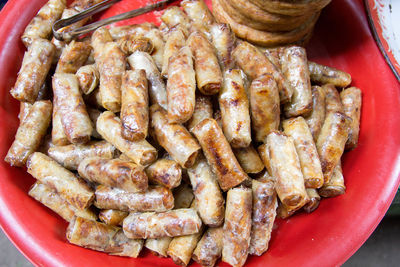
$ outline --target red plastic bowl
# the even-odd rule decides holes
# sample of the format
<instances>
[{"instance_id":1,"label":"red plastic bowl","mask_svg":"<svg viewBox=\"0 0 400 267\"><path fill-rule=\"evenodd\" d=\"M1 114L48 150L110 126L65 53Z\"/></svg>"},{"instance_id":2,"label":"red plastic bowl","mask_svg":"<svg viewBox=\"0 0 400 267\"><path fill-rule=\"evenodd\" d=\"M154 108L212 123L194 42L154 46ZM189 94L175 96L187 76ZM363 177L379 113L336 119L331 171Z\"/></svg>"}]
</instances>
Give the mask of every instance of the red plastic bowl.
<instances>
[{"instance_id":1,"label":"red plastic bowl","mask_svg":"<svg viewBox=\"0 0 400 267\"><path fill-rule=\"evenodd\" d=\"M269 251L261 257L249 257L247 266L332 266L341 264L357 250L373 231L387 210L399 184L400 161L400 117L397 112L400 105L400 86L381 55L371 35L361 0L335 0L323 11L308 49L309 56L312 60L339 68L351 73L354 85L360 87L363 92L363 101L360 140L358 148L346 154L343 166L347 189L346 194L336 198L323 200L319 208L311 215L301 214L287 220L279 222L278 227L273 233ZM145 266L173 266L172 260L156 258L146 251L137 259L112 256L78 247L67 243L65 237L66 223L60 218L27 195L28 190L34 180L25 170L10 167L0 160L0 222L4 231L25 256L38 266ZM9 90L13 85L23 56L24 48L19 38L25 27L45 0L12 0L7 3L0 15L0 158L3 159L12 141L18 125L18 103L9 94ZM126 11L142 4L146 1L123 1L112 7L103 17ZM134 20L139 23L148 20L156 21L153 15L146 15Z\"/></svg>"}]
</instances>

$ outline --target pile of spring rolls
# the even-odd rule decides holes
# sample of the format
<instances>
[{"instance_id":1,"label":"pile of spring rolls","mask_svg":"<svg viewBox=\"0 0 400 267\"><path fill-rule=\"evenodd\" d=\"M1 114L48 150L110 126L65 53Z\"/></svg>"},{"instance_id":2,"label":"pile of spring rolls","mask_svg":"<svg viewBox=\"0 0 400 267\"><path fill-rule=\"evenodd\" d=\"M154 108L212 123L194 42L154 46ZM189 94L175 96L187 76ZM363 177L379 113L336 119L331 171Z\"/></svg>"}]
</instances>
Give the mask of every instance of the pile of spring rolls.
<instances>
[{"instance_id":1,"label":"pile of spring rolls","mask_svg":"<svg viewBox=\"0 0 400 267\"><path fill-rule=\"evenodd\" d=\"M218 24L202 0L183 0L180 5L166 9L161 17L161 27L148 23L97 29L91 36L68 43L51 40L51 23L59 18L73 14L95 2L91 0L77 0L67 7L64 0L50 0L29 24L22 37L27 49L11 95L20 101L19 128L5 159L11 166L24 167L37 180L28 194L69 222L65 237L73 244L119 256L137 257L144 246L160 257L171 257L176 264L187 266L192 259L204 266L214 266L219 258L233 266L244 266L248 255L262 255L267 249L276 216L286 218L301 210L311 212L318 207L321 197L334 197L346 192L341 166L341 157L345 149L355 149L358 141L362 91L355 87L345 88L352 82L349 74L307 60L305 48L295 46L261 49L235 38L228 25Z\"/></svg>"}]
</instances>

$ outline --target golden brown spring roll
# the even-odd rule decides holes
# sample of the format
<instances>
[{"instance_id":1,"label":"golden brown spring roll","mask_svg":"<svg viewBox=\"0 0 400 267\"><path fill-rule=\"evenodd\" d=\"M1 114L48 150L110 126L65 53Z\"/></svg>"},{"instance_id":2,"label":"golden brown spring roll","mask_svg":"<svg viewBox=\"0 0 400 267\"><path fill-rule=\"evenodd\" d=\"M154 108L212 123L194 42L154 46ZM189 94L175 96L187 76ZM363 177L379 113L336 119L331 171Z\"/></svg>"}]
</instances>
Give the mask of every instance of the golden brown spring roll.
<instances>
[{"instance_id":1,"label":"golden brown spring roll","mask_svg":"<svg viewBox=\"0 0 400 267\"><path fill-rule=\"evenodd\" d=\"M325 119L325 93L323 89L319 86L312 86L313 108L309 116L304 116L309 127L314 140L315 142L321 130L323 123Z\"/></svg>"},{"instance_id":2,"label":"golden brown spring roll","mask_svg":"<svg viewBox=\"0 0 400 267\"><path fill-rule=\"evenodd\" d=\"M152 57L148 53L137 51L130 55L127 60L132 69L144 69L146 72L146 76L149 82L149 89L148 87L150 100L152 104L156 103L165 109L167 109L167 93L165 84L161 77L161 75Z\"/></svg>"},{"instance_id":3,"label":"golden brown spring roll","mask_svg":"<svg viewBox=\"0 0 400 267\"><path fill-rule=\"evenodd\" d=\"M266 137L270 132L278 129L280 122L280 104L279 91L276 83L273 77L269 74L263 74L252 81L250 86L249 93L252 127L254 134L256 142L264 142Z\"/></svg>"},{"instance_id":4,"label":"golden brown spring roll","mask_svg":"<svg viewBox=\"0 0 400 267\"><path fill-rule=\"evenodd\" d=\"M90 220L79 217L75 217L70 223L67 229L66 236L69 242L76 245L87 248L108 253L112 255L124 256L136 258L139 254L143 246L143 240L137 239L130 239L125 236L121 228Z\"/></svg>"},{"instance_id":5,"label":"golden brown spring roll","mask_svg":"<svg viewBox=\"0 0 400 267\"><path fill-rule=\"evenodd\" d=\"M79 89L78 81L75 75L73 74L56 73L53 77L53 91L56 103L57 109L61 118L61 122L65 133L69 141L74 144L82 144L88 142L93 131L92 124L87 112L86 107Z\"/></svg>"},{"instance_id":6,"label":"golden brown spring roll","mask_svg":"<svg viewBox=\"0 0 400 267\"><path fill-rule=\"evenodd\" d=\"M49 0L38 12L34 18L33 18L25 29L23 35L22 33L21 39L24 44L27 48L35 41L33 40L42 39L49 39L52 34L52 27L53 23L59 19L62 15L63 11L66 7L66 0Z\"/></svg>"},{"instance_id":7,"label":"golden brown spring roll","mask_svg":"<svg viewBox=\"0 0 400 267\"><path fill-rule=\"evenodd\" d=\"M292 117L307 114L312 111L312 100L311 85L308 68L307 61L307 57L305 48L296 46L291 46L285 48L282 53L281 61L282 71L289 85L293 90L293 94L291 99L284 107L286 117Z\"/></svg>"},{"instance_id":8,"label":"golden brown spring roll","mask_svg":"<svg viewBox=\"0 0 400 267\"><path fill-rule=\"evenodd\" d=\"M97 59L95 58L100 58L100 56L104 51L103 49L106 43L114 41L108 29L104 27L101 27L94 31L91 38L91 45L93 49L93 55L95 60Z\"/></svg>"},{"instance_id":9,"label":"golden brown spring roll","mask_svg":"<svg viewBox=\"0 0 400 267\"><path fill-rule=\"evenodd\" d=\"M170 242L171 244L172 238L173 237L162 237L158 238L150 238L146 239L145 243L145 247L148 248L151 252L153 254L156 256L161 257L168 257L167 252Z\"/></svg>"},{"instance_id":10,"label":"golden brown spring roll","mask_svg":"<svg viewBox=\"0 0 400 267\"><path fill-rule=\"evenodd\" d=\"M318 153L312 136L307 124L303 117L299 116L300 117L293 118L286 120L282 123L285 134L293 138L296 150L299 160L304 179L304 183L306 188L320 188L323 184L324 180Z\"/></svg>"},{"instance_id":11,"label":"golden brown spring roll","mask_svg":"<svg viewBox=\"0 0 400 267\"><path fill-rule=\"evenodd\" d=\"M115 147L111 144L103 140L104 141L92 141L86 144L82 145L76 145L72 144L64 146L54 146L48 149L48 155L51 157L64 167L70 170L77 170L79 165L85 158L97 156L103 158L112 159L116 153Z\"/></svg>"},{"instance_id":12,"label":"golden brown spring roll","mask_svg":"<svg viewBox=\"0 0 400 267\"><path fill-rule=\"evenodd\" d=\"M337 112L328 113L326 117L316 144L317 150L320 158L322 169L324 176L324 182L325 184L329 182L332 176L335 167L337 166L344 151L344 149L348 136L350 119L345 115L341 113Z\"/></svg>"},{"instance_id":13,"label":"golden brown spring roll","mask_svg":"<svg viewBox=\"0 0 400 267\"><path fill-rule=\"evenodd\" d=\"M228 24L222 24L216 23L210 26L210 31L212 42L215 48L217 57L222 70L225 70L233 68L235 64L231 54L234 48L235 44L235 36Z\"/></svg>"},{"instance_id":14,"label":"golden brown spring roll","mask_svg":"<svg viewBox=\"0 0 400 267\"><path fill-rule=\"evenodd\" d=\"M16 99L22 102L28 102L33 103L36 99L50 69L52 60L55 50L55 48L50 41L42 39L35 39L32 44L25 53L21 67L18 73L17 79L13 88L10 90L10 94Z\"/></svg>"},{"instance_id":15,"label":"golden brown spring roll","mask_svg":"<svg viewBox=\"0 0 400 267\"><path fill-rule=\"evenodd\" d=\"M58 146L62 146L70 144L66 134L65 134L61 120L61 114L58 107L55 96L53 99L52 125L51 133L52 137L52 141L54 145Z\"/></svg>"},{"instance_id":16,"label":"golden brown spring roll","mask_svg":"<svg viewBox=\"0 0 400 267\"><path fill-rule=\"evenodd\" d=\"M224 216L224 199L218 185L217 178L215 174L212 171L205 158L201 156L192 167L187 170L191 182L195 197L196 203L196 208L203 223L211 227L216 227L220 226L223 222Z\"/></svg>"},{"instance_id":17,"label":"golden brown spring roll","mask_svg":"<svg viewBox=\"0 0 400 267\"><path fill-rule=\"evenodd\" d=\"M344 111L344 107L341 101L340 95L336 88L333 84L326 84L322 86L323 91L324 89L325 97L325 101L326 117L329 113L338 112L343 113Z\"/></svg>"},{"instance_id":18,"label":"golden brown spring roll","mask_svg":"<svg viewBox=\"0 0 400 267\"><path fill-rule=\"evenodd\" d=\"M80 88L82 92L86 95L90 94L94 89L96 89L99 83L99 73L96 66L93 64L91 65L86 65L81 67L77 70L76 75L78 79Z\"/></svg>"},{"instance_id":19,"label":"golden brown spring roll","mask_svg":"<svg viewBox=\"0 0 400 267\"><path fill-rule=\"evenodd\" d=\"M194 112L192 116L188 122L187 125L188 130L190 131L200 122L204 119L207 118L212 118L213 116L213 108L211 98L210 96L205 96L201 94L196 94L196 100Z\"/></svg>"},{"instance_id":20,"label":"golden brown spring roll","mask_svg":"<svg viewBox=\"0 0 400 267\"><path fill-rule=\"evenodd\" d=\"M194 57L194 67L196 74L196 78L197 86L201 93L208 95L213 95L218 93L221 87L222 81L222 75L220 67L212 45L207 39L204 34L198 31L195 31L190 34L187 41L187 44L190 48Z\"/></svg>"},{"instance_id":21,"label":"golden brown spring roll","mask_svg":"<svg viewBox=\"0 0 400 267\"><path fill-rule=\"evenodd\" d=\"M203 266L207 266L211 267L215 265L216 261L221 257L223 245L223 226L216 228L208 228L203 235L201 239L198 243L192 255L193 260Z\"/></svg>"},{"instance_id":22,"label":"golden brown spring roll","mask_svg":"<svg viewBox=\"0 0 400 267\"><path fill-rule=\"evenodd\" d=\"M32 108L33 104L26 102L20 102L20 110L18 116L18 118L20 122L20 124L22 123L29 113L30 109Z\"/></svg>"},{"instance_id":23,"label":"golden brown spring roll","mask_svg":"<svg viewBox=\"0 0 400 267\"><path fill-rule=\"evenodd\" d=\"M94 182L100 184L121 189L127 192L135 193L138 192L146 192L148 185L148 178L144 171L143 167L137 165L132 162L126 161L119 159L107 159L95 156L86 158L79 164L78 171L79 175L90 182Z\"/></svg>"},{"instance_id":24,"label":"golden brown spring roll","mask_svg":"<svg viewBox=\"0 0 400 267\"><path fill-rule=\"evenodd\" d=\"M344 114L352 119L350 125L349 130L348 139L346 143L346 149L353 149L357 147L360 128L361 104L362 106L362 94L360 89L356 87L351 87L344 90L340 93L341 100L343 104L344 110Z\"/></svg>"},{"instance_id":25,"label":"golden brown spring roll","mask_svg":"<svg viewBox=\"0 0 400 267\"><path fill-rule=\"evenodd\" d=\"M266 173L270 175L272 174L271 162L270 161L269 149L267 144L261 144L257 149L261 159L263 163L266 168Z\"/></svg>"},{"instance_id":26,"label":"golden brown spring roll","mask_svg":"<svg viewBox=\"0 0 400 267\"><path fill-rule=\"evenodd\" d=\"M223 191L226 191L244 181L247 177L246 173L243 170L234 155L230 146L217 122L213 119L207 118L198 124L192 131L198 140L201 146L209 164L216 175L220 186Z\"/></svg>"},{"instance_id":27,"label":"golden brown spring roll","mask_svg":"<svg viewBox=\"0 0 400 267\"><path fill-rule=\"evenodd\" d=\"M185 35L188 35L189 30L190 26L190 21L186 14L177 6L172 6L164 10L164 12L160 18L170 29L179 24L181 25L185 32Z\"/></svg>"},{"instance_id":28,"label":"golden brown spring roll","mask_svg":"<svg viewBox=\"0 0 400 267\"><path fill-rule=\"evenodd\" d=\"M249 174L249 173L254 174L259 173L264 169L264 165L258 153L251 143L248 147L242 148L234 148L233 150L234 154L244 171Z\"/></svg>"},{"instance_id":29,"label":"golden brown spring roll","mask_svg":"<svg viewBox=\"0 0 400 267\"><path fill-rule=\"evenodd\" d=\"M178 209L157 213L153 212L137 213L132 212L123 222L123 226L124 232L128 238L141 238L145 239L150 238L171 237L194 234L200 231L202 225L202 221L197 214L196 210L184 208L185 209Z\"/></svg>"},{"instance_id":30,"label":"golden brown spring roll","mask_svg":"<svg viewBox=\"0 0 400 267\"><path fill-rule=\"evenodd\" d=\"M168 68L169 58L175 54L184 46L185 46L186 40L182 27L178 25L169 30L167 39L165 44L163 58L162 73L161 71L162 76L167 78L168 76Z\"/></svg>"},{"instance_id":31,"label":"golden brown spring roll","mask_svg":"<svg viewBox=\"0 0 400 267\"><path fill-rule=\"evenodd\" d=\"M145 171L148 177L149 182L162 185L168 188L174 188L180 185L182 176L182 170L179 164L173 160L165 159L160 159L155 162L145 169Z\"/></svg>"},{"instance_id":32,"label":"golden brown spring roll","mask_svg":"<svg viewBox=\"0 0 400 267\"><path fill-rule=\"evenodd\" d=\"M136 211L140 212L151 211L163 212L172 209L174 205L174 200L172 192L167 188L160 186L149 186L148 190L144 192L131 193L117 188L113 188L101 185L96 188L95 196L96 196L95 206L101 209L114 209L124 211Z\"/></svg>"},{"instance_id":33,"label":"golden brown spring roll","mask_svg":"<svg viewBox=\"0 0 400 267\"><path fill-rule=\"evenodd\" d=\"M304 180L299 159L298 157L293 139L280 132L275 131L270 133L266 139L269 152L271 169L272 171L271 175L276 178L276 191L282 203L292 209L298 209L302 207L308 199L304 184Z\"/></svg>"},{"instance_id":34,"label":"golden brown spring roll","mask_svg":"<svg viewBox=\"0 0 400 267\"><path fill-rule=\"evenodd\" d=\"M79 179L71 172L64 168L51 158L39 152L34 152L27 161L27 171L39 181L58 193L63 198L69 203L78 209L83 210L90 206L94 198L94 193L85 182Z\"/></svg>"},{"instance_id":35,"label":"golden brown spring roll","mask_svg":"<svg viewBox=\"0 0 400 267\"><path fill-rule=\"evenodd\" d=\"M113 39L116 40L120 39L126 36L142 36L151 31L152 30L157 28L153 23L145 22L143 23L137 24L133 24L121 26L112 26L108 29Z\"/></svg>"},{"instance_id":36,"label":"golden brown spring roll","mask_svg":"<svg viewBox=\"0 0 400 267\"><path fill-rule=\"evenodd\" d=\"M214 17L203 0L185 0L180 3L180 5L191 20L193 24L198 25L203 25L207 28L212 25L215 21Z\"/></svg>"},{"instance_id":37,"label":"golden brown spring roll","mask_svg":"<svg viewBox=\"0 0 400 267\"><path fill-rule=\"evenodd\" d=\"M30 110L25 119L21 121L20 125L18 128L14 141L8 151L6 156L4 160L12 166L20 167L24 166L29 156L38 149L44 136L45 136L50 123L52 109L52 105L50 101L46 100L44 101L38 101L33 104Z\"/></svg>"},{"instance_id":38,"label":"golden brown spring roll","mask_svg":"<svg viewBox=\"0 0 400 267\"><path fill-rule=\"evenodd\" d=\"M59 195L49 187L44 184L36 182L31 188L28 194L35 199L59 215L65 220L69 222L76 216L77 216L91 220L96 220L97 218L96 214L89 209L80 210L71 205Z\"/></svg>"},{"instance_id":39,"label":"golden brown spring roll","mask_svg":"<svg viewBox=\"0 0 400 267\"><path fill-rule=\"evenodd\" d=\"M101 210L99 214L99 219L103 222L108 225L118 226L122 226L122 224L123 220L130 214L128 212L111 209L107 209L105 210Z\"/></svg>"},{"instance_id":40,"label":"golden brown spring roll","mask_svg":"<svg viewBox=\"0 0 400 267\"><path fill-rule=\"evenodd\" d=\"M184 168L188 168L192 166L196 159L199 150L201 149L198 143L186 129L186 128L179 124L173 123L168 122L167 116L167 112L162 108L156 104L150 107L151 122L151 126L158 142L169 154L170 156Z\"/></svg>"},{"instance_id":41,"label":"golden brown spring roll","mask_svg":"<svg viewBox=\"0 0 400 267\"><path fill-rule=\"evenodd\" d=\"M284 48L285 47L278 47L276 48L268 48L264 50L264 53L271 62L279 69L281 69L280 59L282 52Z\"/></svg>"},{"instance_id":42,"label":"golden brown spring roll","mask_svg":"<svg viewBox=\"0 0 400 267\"><path fill-rule=\"evenodd\" d=\"M145 37L140 36L136 36L128 35L117 40L117 42L122 52L123 52L128 55L129 55L138 50L139 51L145 52L151 54L154 48L153 44L152 44L150 39Z\"/></svg>"},{"instance_id":43,"label":"golden brown spring roll","mask_svg":"<svg viewBox=\"0 0 400 267\"><path fill-rule=\"evenodd\" d=\"M280 96L280 102L283 103L290 101L293 93L293 89L286 81L284 76L281 71L277 69L259 49L247 42L241 41L236 47L233 51L232 55L236 62L239 66L251 79L255 79L262 75L267 73L273 76L277 84Z\"/></svg>"},{"instance_id":44,"label":"golden brown spring roll","mask_svg":"<svg viewBox=\"0 0 400 267\"><path fill-rule=\"evenodd\" d=\"M309 188L306 189L309 199L311 200L302 208L308 213L310 213L317 209L319 205L321 197L320 196L318 193L317 189Z\"/></svg>"},{"instance_id":45,"label":"golden brown spring roll","mask_svg":"<svg viewBox=\"0 0 400 267\"><path fill-rule=\"evenodd\" d=\"M269 241L271 237L272 227L273 227L276 215L276 211L278 203L275 188L274 182L271 178L271 180L252 180L252 193L253 197L252 220L251 237L250 241L249 254L261 256L268 248Z\"/></svg>"},{"instance_id":46,"label":"golden brown spring roll","mask_svg":"<svg viewBox=\"0 0 400 267\"><path fill-rule=\"evenodd\" d=\"M133 142L123 138L121 132L121 120L110 111L106 111L101 114L97 120L96 128L98 133L107 141L115 146L119 150L123 153L127 155L136 164L144 166L153 163L157 158L157 152L155 148L148 143L145 139L138 141Z\"/></svg>"},{"instance_id":47,"label":"golden brown spring roll","mask_svg":"<svg viewBox=\"0 0 400 267\"><path fill-rule=\"evenodd\" d=\"M317 63L309 61L308 63L308 67L310 75L311 80L315 83L322 84L330 83L336 85L334 86L342 87L346 87L350 84L352 80L351 76L347 73L328 66L321 65Z\"/></svg>"},{"instance_id":48,"label":"golden brown spring roll","mask_svg":"<svg viewBox=\"0 0 400 267\"><path fill-rule=\"evenodd\" d=\"M55 73L68 73L75 74L80 67L85 63L92 49L89 42L85 41L81 42L77 42L73 40L73 41L66 46L61 55L56 68Z\"/></svg>"},{"instance_id":49,"label":"golden brown spring roll","mask_svg":"<svg viewBox=\"0 0 400 267\"><path fill-rule=\"evenodd\" d=\"M286 219L292 216L297 210L298 209L293 209L289 208L280 202L279 202L277 210L277 214L278 218L282 219Z\"/></svg>"},{"instance_id":50,"label":"golden brown spring roll","mask_svg":"<svg viewBox=\"0 0 400 267\"><path fill-rule=\"evenodd\" d=\"M340 160L337 166L334 168L333 173L330 180L321 187L318 192L320 196L325 197L335 197L344 194L346 189L344 182L344 178L343 175Z\"/></svg>"},{"instance_id":51,"label":"golden brown spring roll","mask_svg":"<svg viewBox=\"0 0 400 267\"><path fill-rule=\"evenodd\" d=\"M249 146L251 139L251 128L249 106L249 102L243 83L240 69L232 69L225 71L223 85L220 92L218 100L219 100L219 105L221 112L223 131L227 140L231 145L231 146L236 148Z\"/></svg>"},{"instance_id":52,"label":"golden brown spring roll","mask_svg":"<svg viewBox=\"0 0 400 267\"><path fill-rule=\"evenodd\" d=\"M251 189L241 187L230 189L227 194L225 218L225 221L223 229L223 240L222 261L223 261L234 266L243 266L246 261L249 251L252 220L252 193Z\"/></svg>"},{"instance_id":53,"label":"golden brown spring roll","mask_svg":"<svg viewBox=\"0 0 400 267\"><path fill-rule=\"evenodd\" d=\"M185 46L174 55L170 57L168 67L168 77L166 91L167 89L168 111L168 120L173 123L183 123L189 120L194 112L196 83L195 72L193 66L192 54L189 47Z\"/></svg>"},{"instance_id":54,"label":"golden brown spring roll","mask_svg":"<svg viewBox=\"0 0 400 267\"><path fill-rule=\"evenodd\" d=\"M122 102L120 115L122 124L121 132L123 137L128 140L134 141L143 139L147 137L149 120L148 104L148 85L146 77L146 72L141 69L139 70L130 70L125 72L122 77L122 83L121 90L122 94L121 99Z\"/></svg>"}]
</instances>

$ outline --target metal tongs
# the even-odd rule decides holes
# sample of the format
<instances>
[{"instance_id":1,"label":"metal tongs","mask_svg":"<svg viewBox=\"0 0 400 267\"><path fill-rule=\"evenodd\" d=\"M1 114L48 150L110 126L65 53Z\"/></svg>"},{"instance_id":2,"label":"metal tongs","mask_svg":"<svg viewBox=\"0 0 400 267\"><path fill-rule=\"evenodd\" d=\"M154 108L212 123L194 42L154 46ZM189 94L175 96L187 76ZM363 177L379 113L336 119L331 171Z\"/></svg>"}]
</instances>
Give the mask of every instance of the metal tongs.
<instances>
[{"instance_id":1,"label":"metal tongs","mask_svg":"<svg viewBox=\"0 0 400 267\"><path fill-rule=\"evenodd\" d=\"M57 40L70 42L70 41L78 36L88 33L95 30L100 27L123 20L135 17L154 10L165 7L169 3L176 0L162 0L158 2L133 10L117 15L108 18L68 31L62 32L58 32L59 29L63 28L83 19L89 17L106 9L113 5L122 0L105 0L75 15L68 18L57 20L52 26L53 35Z\"/></svg>"}]
</instances>

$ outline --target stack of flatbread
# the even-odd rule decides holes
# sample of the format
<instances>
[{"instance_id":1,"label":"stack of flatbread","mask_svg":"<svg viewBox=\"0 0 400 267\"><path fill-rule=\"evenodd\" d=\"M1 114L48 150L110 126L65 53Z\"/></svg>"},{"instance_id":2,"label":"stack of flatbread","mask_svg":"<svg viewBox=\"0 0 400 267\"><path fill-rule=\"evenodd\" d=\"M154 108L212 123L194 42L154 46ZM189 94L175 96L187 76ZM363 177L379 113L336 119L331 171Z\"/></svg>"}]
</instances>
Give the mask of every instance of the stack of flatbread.
<instances>
[{"instance_id":1,"label":"stack of flatbread","mask_svg":"<svg viewBox=\"0 0 400 267\"><path fill-rule=\"evenodd\" d=\"M212 0L213 8L213 12L218 21L229 24L238 37L248 40L250 42L263 46L275 46L295 43L299 44L303 44L310 38L315 24L319 16L320 12L331 0Z\"/></svg>"}]
</instances>

